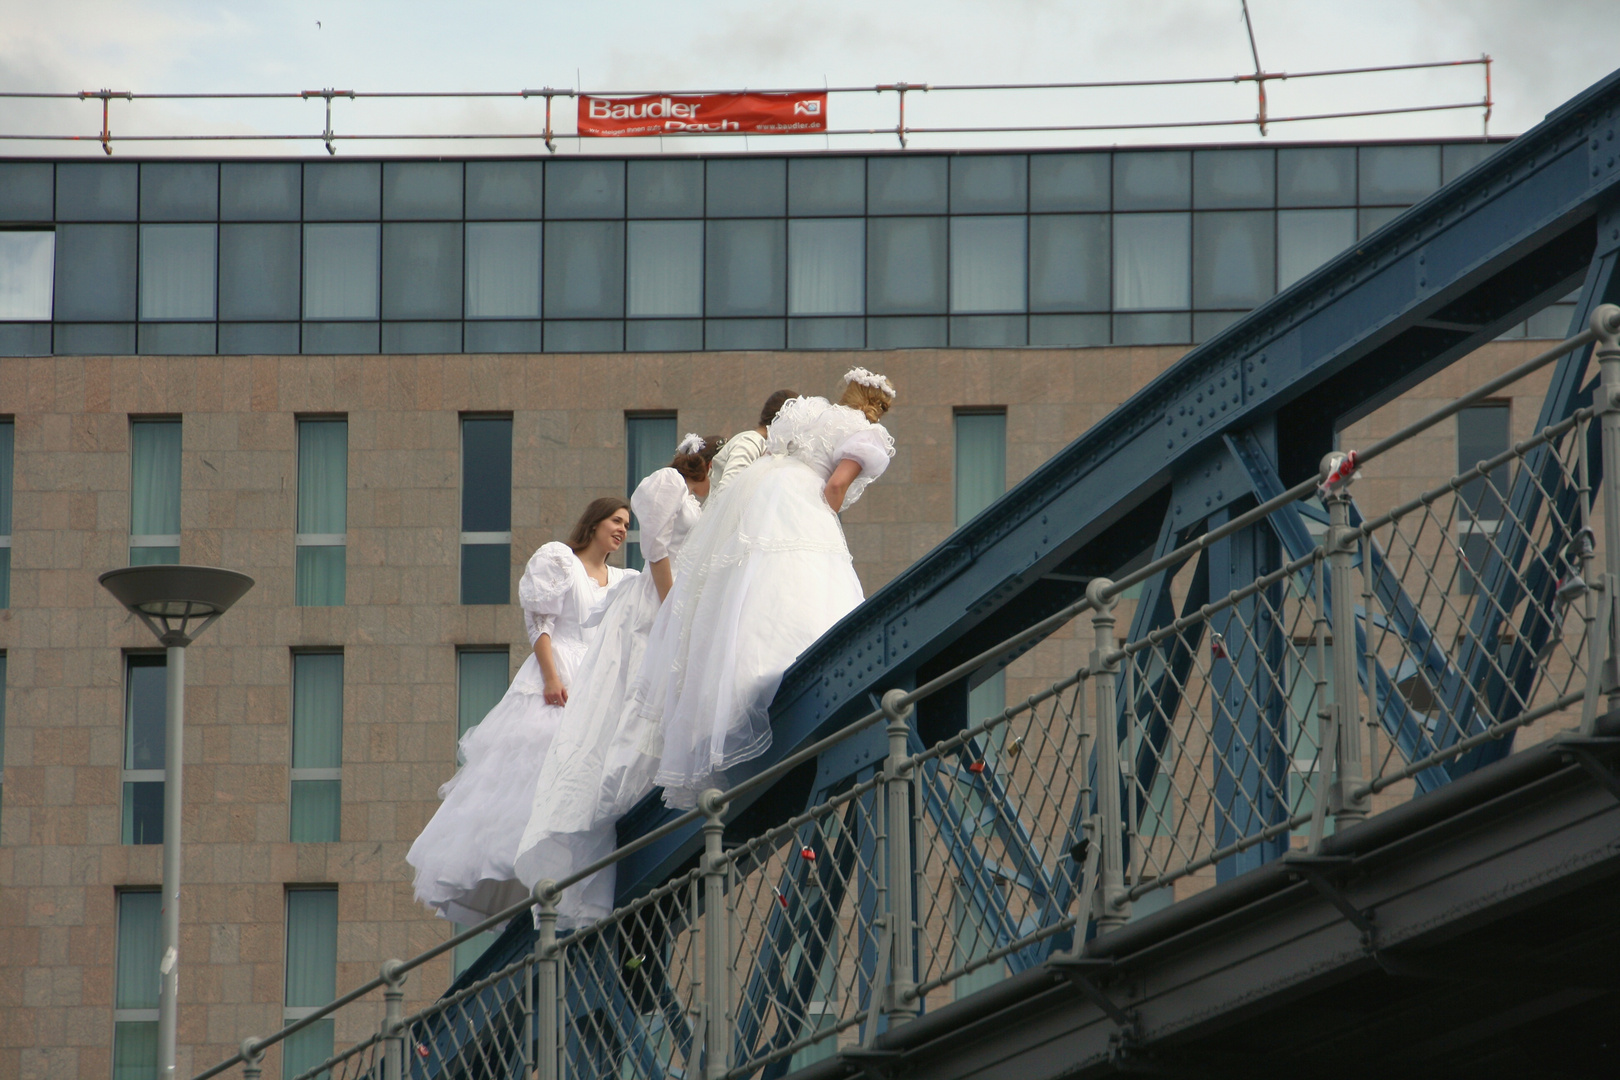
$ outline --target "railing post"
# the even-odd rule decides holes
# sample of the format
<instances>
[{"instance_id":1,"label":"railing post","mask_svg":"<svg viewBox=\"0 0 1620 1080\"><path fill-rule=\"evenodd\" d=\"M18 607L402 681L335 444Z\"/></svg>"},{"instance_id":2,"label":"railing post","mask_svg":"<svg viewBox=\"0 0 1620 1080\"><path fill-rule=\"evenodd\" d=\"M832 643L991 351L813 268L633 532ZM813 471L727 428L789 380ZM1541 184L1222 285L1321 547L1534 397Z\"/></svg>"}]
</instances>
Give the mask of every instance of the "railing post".
<instances>
[{"instance_id":1,"label":"railing post","mask_svg":"<svg viewBox=\"0 0 1620 1080\"><path fill-rule=\"evenodd\" d=\"M719 1080L729 1069L731 1033L729 962L730 957L725 888L729 867L722 848L724 803L719 790L709 789L701 794L697 803L705 815L703 872L705 915L705 1076L710 1080Z\"/></svg>"},{"instance_id":2,"label":"railing post","mask_svg":"<svg viewBox=\"0 0 1620 1080\"><path fill-rule=\"evenodd\" d=\"M538 934L535 948L537 995L534 1012L537 1080L560 1080L559 1004L558 995L558 963L556 943L557 910L554 883L547 878L536 883L532 891L538 905L537 916Z\"/></svg>"},{"instance_id":3,"label":"railing post","mask_svg":"<svg viewBox=\"0 0 1620 1080\"><path fill-rule=\"evenodd\" d=\"M263 1052L258 1046L258 1040L254 1037L249 1037L241 1043L240 1051L243 1062L243 1080L260 1080L262 1073L262 1064Z\"/></svg>"},{"instance_id":4,"label":"railing post","mask_svg":"<svg viewBox=\"0 0 1620 1080\"><path fill-rule=\"evenodd\" d=\"M1616 588L1620 581L1620 306L1605 304L1595 308L1590 319L1590 327L1598 336L1595 350L1600 369L1601 391L1600 401L1602 470L1601 487L1603 509L1605 568L1598 617L1604 621L1604 637L1608 643L1601 670L1590 672L1588 678L1601 679L1601 689L1607 692L1607 712L1611 718L1620 710L1620 665L1616 659Z\"/></svg>"},{"instance_id":5,"label":"railing post","mask_svg":"<svg viewBox=\"0 0 1620 1080\"><path fill-rule=\"evenodd\" d=\"M1120 751L1117 726L1116 691L1117 661L1112 657L1116 650L1114 600L1101 594L1114 583L1109 578L1094 578L1087 587L1087 597L1093 605L1094 646L1089 661L1096 692L1096 758L1099 835L1093 839L1101 845L1101 870L1095 910L1096 931L1099 936L1128 923L1132 909L1124 884L1123 834Z\"/></svg>"},{"instance_id":6,"label":"railing post","mask_svg":"<svg viewBox=\"0 0 1620 1080\"><path fill-rule=\"evenodd\" d=\"M380 976L385 982L385 1013L382 1025L383 1045L383 1080L403 1080L405 1069L405 1059L403 1009L404 985L407 975L399 970L404 964L398 960L388 960L381 967Z\"/></svg>"},{"instance_id":7,"label":"railing post","mask_svg":"<svg viewBox=\"0 0 1620 1080\"><path fill-rule=\"evenodd\" d=\"M1332 737L1335 744L1333 772L1329 779L1329 808L1339 828L1365 820L1369 807L1369 798L1355 794L1364 782L1365 774L1359 707L1359 653L1356 642L1354 553L1359 547L1359 531L1350 526L1350 485L1354 478L1354 461L1338 451L1324 456L1321 465L1321 496L1329 514L1330 525L1326 537L1333 647Z\"/></svg>"},{"instance_id":8,"label":"railing post","mask_svg":"<svg viewBox=\"0 0 1620 1080\"><path fill-rule=\"evenodd\" d=\"M896 688L885 693L881 707L888 720L889 755L885 765L887 806L887 894L891 949L889 958L889 999L886 1010L890 1029L917 1016L913 931L913 861L911 839L912 812L909 743L911 704L902 704L906 692Z\"/></svg>"}]
</instances>

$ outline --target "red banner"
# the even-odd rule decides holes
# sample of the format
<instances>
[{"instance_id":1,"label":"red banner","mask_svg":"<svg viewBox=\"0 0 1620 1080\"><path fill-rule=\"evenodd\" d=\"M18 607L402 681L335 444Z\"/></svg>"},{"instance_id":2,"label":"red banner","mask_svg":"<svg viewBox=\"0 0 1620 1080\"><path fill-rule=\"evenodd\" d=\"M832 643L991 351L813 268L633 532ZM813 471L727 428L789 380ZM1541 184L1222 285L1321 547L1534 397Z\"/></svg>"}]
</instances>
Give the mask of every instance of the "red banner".
<instances>
[{"instance_id":1,"label":"red banner","mask_svg":"<svg viewBox=\"0 0 1620 1080\"><path fill-rule=\"evenodd\" d=\"M615 97L580 96L578 107L578 134L589 137L612 137L743 132L758 134L802 134L826 131L827 97L825 92L801 93L757 93Z\"/></svg>"}]
</instances>

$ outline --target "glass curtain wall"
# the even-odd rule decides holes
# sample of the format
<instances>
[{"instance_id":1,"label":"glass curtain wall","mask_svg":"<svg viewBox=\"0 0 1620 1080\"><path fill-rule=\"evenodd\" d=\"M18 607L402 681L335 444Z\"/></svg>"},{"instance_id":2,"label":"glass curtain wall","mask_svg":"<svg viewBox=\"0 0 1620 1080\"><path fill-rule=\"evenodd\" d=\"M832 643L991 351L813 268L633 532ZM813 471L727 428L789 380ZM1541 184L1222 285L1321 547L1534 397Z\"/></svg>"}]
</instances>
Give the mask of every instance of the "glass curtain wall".
<instances>
[{"instance_id":1,"label":"glass curtain wall","mask_svg":"<svg viewBox=\"0 0 1620 1080\"><path fill-rule=\"evenodd\" d=\"M677 440L677 417L673 414L627 415L626 420L626 498L645 477L660 468L667 466L673 458ZM632 517L629 538L624 546L626 567L641 570L645 565L639 545L639 523Z\"/></svg>"},{"instance_id":2,"label":"glass curtain wall","mask_svg":"<svg viewBox=\"0 0 1620 1080\"><path fill-rule=\"evenodd\" d=\"M181 444L182 426L180 420L136 419L131 422L131 486L130 565L179 564L181 484Z\"/></svg>"},{"instance_id":3,"label":"glass curtain wall","mask_svg":"<svg viewBox=\"0 0 1620 1080\"><path fill-rule=\"evenodd\" d=\"M347 420L335 418L298 420L298 496L295 567L295 603L300 606L340 606L345 602L346 570Z\"/></svg>"},{"instance_id":4,"label":"glass curtain wall","mask_svg":"<svg viewBox=\"0 0 1620 1080\"><path fill-rule=\"evenodd\" d=\"M117 893L116 958L114 1005L113 1080L148 1080L156 1076L158 1060L158 1016L160 991L161 929L161 894L155 891L130 891Z\"/></svg>"},{"instance_id":5,"label":"glass curtain wall","mask_svg":"<svg viewBox=\"0 0 1620 1080\"><path fill-rule=\"evenodd\" d=\"M461 604L508 604L510 595L511 559L511 523L512 421L510 417L466 416L462 419L462 469Z\"/></svg>"},{"instance_id":6,"label":"glass curtain wall","mask_svg":"<svg viewBox=\"0 0 1620 1080\"><path fill-rule=\"evenodd\" d=\"M52 317L52 288L55 264L55 231L32 230L28 231L0 231L0 321L49 321Z\"/></svg>"},{"instance_id":7,"label":"glass curtain wall","mask_svg":"<svg viewBox=\"0 0 1620 1080\"><path fill-rule=\"evenodd\" d=\"M286 896L284 1024L299 1020L332 1001L336 994L336 958L338 915L338 891L334 888L289 889ZM334 1020L326 1017L288 1038L283 1045L283 1077L294 1077L331 1057L334 1045Z\"/></svg>"},{"instance_id":8,"label":"glass curtain wall","mask_svg":"<svg viewBox=\"0 0 1620 1080\"><path fill-rule=\"evenodd\" d=\"M301 653L293 655L292 757L290 774L289 839L293 842L336 842L340 839L344 661L341 652Z\"/></svg>"},{"instance_id":9,"label":"glass curtain wall","mask_svg":"<svg viewBox=\"0 0 1620 1080\"><path fill-rule=\"evenodd\" d=\"M162 654L127 654L125 660L124 755L122 773L122 843L132 845L161 844L163 840L163 797L166 762L166 656Z\"/></svg>"}]
</instances>

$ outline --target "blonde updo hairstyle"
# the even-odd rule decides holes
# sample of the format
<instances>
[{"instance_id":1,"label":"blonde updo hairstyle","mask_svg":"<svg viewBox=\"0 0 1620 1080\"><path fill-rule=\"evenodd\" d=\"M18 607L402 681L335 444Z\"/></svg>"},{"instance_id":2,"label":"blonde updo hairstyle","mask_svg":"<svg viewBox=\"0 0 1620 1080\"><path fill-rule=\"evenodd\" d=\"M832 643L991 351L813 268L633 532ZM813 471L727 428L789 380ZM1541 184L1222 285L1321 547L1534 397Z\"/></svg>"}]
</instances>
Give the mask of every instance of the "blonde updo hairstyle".
<instances>
[{"instance_id":1,"label":"blonde updo hairstyle","mask_svg":"<svg viewBox=\"0 0 1620 1080\"><path fill-rule=\"evenodd\" d=\"M881 388L855 382L849 382L845 386L837 404L861 411L871 423L878 423L893 405L893 397Z\"/></svg>"}]
</instances>

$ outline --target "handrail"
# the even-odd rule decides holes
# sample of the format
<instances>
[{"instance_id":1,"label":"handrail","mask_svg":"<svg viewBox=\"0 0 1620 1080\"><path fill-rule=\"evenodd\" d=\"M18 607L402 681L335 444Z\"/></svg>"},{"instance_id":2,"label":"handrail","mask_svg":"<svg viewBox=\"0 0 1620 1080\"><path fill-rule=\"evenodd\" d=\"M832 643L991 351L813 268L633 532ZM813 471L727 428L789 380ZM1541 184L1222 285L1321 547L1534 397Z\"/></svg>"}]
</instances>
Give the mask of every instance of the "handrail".
<instances>
[{"instance_id":1,"label":"handrail","mask_svg":"<svg viewBox=\"0 0 1620 1080\"><path fill-rule=\"evenodd\" d=\"M911 691L895 695L885 704L898 714L989 664L1011 655L1099 604L1108 604L1133 585L1178 565L1213 544L1316 492L1320 481L1313 476L1109 584L1014 635L960 663ZM375 990L398 982L410 971L482 933L524 913L543 900L554 901L563 890L704 818L702 809L691 809L556 882L540 881L531 896L407 960L386 962L380 975L265 1038L247 1040L237 1054L192 1078L209 1080ZM1357 452L1358 461L1368 462L1578 348L1595 343L1603 334L1620 332L1620 307L1604 304L1593 310L1589 327ZM881 707L789 755L720 794L722 806L771 782L890 715ZM1510 725L1496 725L1467 741L1465 749L1570 703L1575 696L1566 695ZM1298 815L1239 841L1231 850L1239 850L1308 820L1309 815ZM1029 705L1058 693L1089 676L1090 670L1083 668L1029 699ZM1292 561L1266 578L1275 578L1316 559L1315 555ZM987 730L1020 706L1014 706L974 727L974 731ZM1365 534L1390 516L1385 514L1357 528ZM1129 647L1116 650L1107 658L1112 663L1128 654ZM1375 781L1362 790L1374 792L1400 777L1391 777L1383 786ZM1401 775L1408 775L1432 762L1412 763ZM1224 850L1207 855L1200 865L1231 852ZM1578 416L1540 434L1566 429ZM1455 756L1454 747L1433 758Z\"/></svg>"}]
</instances>

